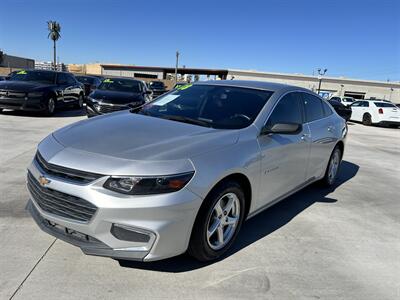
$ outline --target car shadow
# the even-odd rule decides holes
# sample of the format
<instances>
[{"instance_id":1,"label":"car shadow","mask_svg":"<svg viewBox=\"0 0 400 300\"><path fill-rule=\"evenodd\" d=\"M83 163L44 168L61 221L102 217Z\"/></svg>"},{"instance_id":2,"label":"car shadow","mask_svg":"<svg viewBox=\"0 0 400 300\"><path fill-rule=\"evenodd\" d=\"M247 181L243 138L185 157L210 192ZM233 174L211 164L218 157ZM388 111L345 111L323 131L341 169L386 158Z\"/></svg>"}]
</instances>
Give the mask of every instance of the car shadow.
<instances>
[{"instance_id":1,"label":"car shadow","mask_svg":"<svg viewBox=\"0 0 400 300\"><path fill-rule=\"evenodd\" d=\"M356 175L360 166L347 161L343 161L335 185L330 188L322 188L317 183L313 184L285 199L250 219L244 223L238 236L232 248L224 255L219 259L215 261L204 263L197 261L186 254L164 260L152 262L118 261L121 267L132 268L156 271L176 273L189 271L204 267L226 258L243 249L284 226L300 213L316 202L329 203L336 203L338 200L326 196L334 191L337 187L348 181Z\"/></svg>"},{"instance_id":2,"label":"car shadow","mask_svg":"<svg viewBox=\"0 0 400 300\"><path fill-rule=\"evenodd\" d=\"M84 108L80 109L74 109L66 107L61 107L63 108L57 108L57 110L54 114L53 116L49 117L44 115L39 112L22 111L18 110L5 110L0 113L0 115L13 116L29 117L38 118L56 118L71 117L86 116L86 112Z\"/></svg>"}]
</instances>

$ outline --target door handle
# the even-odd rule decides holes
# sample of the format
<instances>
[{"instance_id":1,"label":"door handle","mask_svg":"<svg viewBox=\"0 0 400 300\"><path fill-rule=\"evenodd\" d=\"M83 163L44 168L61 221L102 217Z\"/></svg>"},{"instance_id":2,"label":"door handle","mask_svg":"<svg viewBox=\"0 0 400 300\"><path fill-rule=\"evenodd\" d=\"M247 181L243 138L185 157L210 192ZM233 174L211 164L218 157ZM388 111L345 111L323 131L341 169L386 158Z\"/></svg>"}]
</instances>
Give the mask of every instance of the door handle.
<instances>
[{"instance_id":1,"label":"door handle","mask_svg":"<svg viewBox=\"0 0 400 300\"><path fill-rule=\"evenodd\" d=\"M302 141L306 141L307 139L310 135L308 134L302 134L301 139Z\"/></svg>"}]
</instances>

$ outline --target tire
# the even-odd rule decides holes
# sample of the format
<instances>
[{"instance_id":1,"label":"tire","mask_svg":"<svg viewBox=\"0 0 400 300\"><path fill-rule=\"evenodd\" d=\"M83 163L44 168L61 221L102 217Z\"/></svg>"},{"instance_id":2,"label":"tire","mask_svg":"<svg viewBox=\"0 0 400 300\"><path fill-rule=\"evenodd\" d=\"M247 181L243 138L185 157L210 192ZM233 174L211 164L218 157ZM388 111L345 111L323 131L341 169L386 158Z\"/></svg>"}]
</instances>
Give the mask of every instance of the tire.
<instances>
[{"instance_id":1,"label":"tire","mask_svg":"<svg viewBox=\"0 0 400 300\"><path fill-rule=\"evenodd\" d=\"M334 184L337 177L337 175L339 171L343 154L339 146L336 146L332 152L327 166L325 174L322 180L321 181L322 185L326 187L332 187Z\"/></svg>"},{"instance_id":2,"label":"tire","mask_svg":"<svg viewBox=\"0 0 400 300\"><path fill-rule=\"evenodd\" d=\"M79 109L83 108L84 99L84 95L82 94L80 94L79 97L78 101L74 105L75 108Z\"/></svg>"},{"instance_id":3,"label":"tire","mask_svg":"<svg viewBox=\"0 0 400 300\"><path fill-rule=\"evenodd\" d=\"M201 206L195 221L190 240L188 250L189 255L200 261L204 262L214 260L222 256L231 246L235 240L243 222L245 214L245 200L244 193L240 185L234 181L224 181L212 190L206 198ZM209 229L214 232L208 236ZM221 235L225 240L221 242ZM226 209L229 205L232 209ZM229 225L226 221L230 222Z\"/></svg>"},{"instance_id":4,"label":"tire","mask_svg":"<svg viewBox=\"0 0 400 300\"><path fill-rule=\"evenodd\" d=\"M44 111L44 115L46 116L50 116L54 115L54 113L56 109L56 101L54 97L50 97L47 101L46 103L46 107Z\"/></svg>"},{"instance_id":5,"label":"tire","mask_svg":"<svg viewBox=\"0 0 400 300\"><path fill-rule=\"evenodd\" d=\"M372 123L371 115L367 113L363 115L363 117L362 121L363 125L369 126L373 124Z\"/></svg>"}]
</instances>

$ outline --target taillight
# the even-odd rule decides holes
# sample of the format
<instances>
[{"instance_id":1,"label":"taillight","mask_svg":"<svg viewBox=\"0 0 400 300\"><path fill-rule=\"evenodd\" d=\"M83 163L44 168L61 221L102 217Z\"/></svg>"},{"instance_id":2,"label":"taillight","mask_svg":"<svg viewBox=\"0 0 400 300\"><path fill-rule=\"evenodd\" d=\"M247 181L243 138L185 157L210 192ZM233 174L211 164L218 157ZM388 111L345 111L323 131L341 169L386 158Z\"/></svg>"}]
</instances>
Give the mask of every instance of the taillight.
<instances>
[{"instance_id":1,"label":"taillight","mask_svg":"<svg viewBox=\"0 0 400 300\"><path fill-rule=\"evenodd\" d=\"M381 108L379 108L378 112L380 113L378 114L383 114L383 109Z\"/></svg>"}]
</instances>

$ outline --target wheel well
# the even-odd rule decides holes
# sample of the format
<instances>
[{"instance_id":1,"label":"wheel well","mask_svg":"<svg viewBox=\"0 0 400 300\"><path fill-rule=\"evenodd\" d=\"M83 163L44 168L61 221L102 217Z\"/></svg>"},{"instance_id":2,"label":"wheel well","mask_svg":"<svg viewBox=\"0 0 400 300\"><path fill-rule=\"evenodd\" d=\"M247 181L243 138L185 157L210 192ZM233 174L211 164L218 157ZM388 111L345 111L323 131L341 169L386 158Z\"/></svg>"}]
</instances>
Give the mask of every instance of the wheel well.
<instances>
[{"instance_id":1,"label":"wheel well","mask_svg":"<svg viewBox=\"0 0 400 300\"><path fill-rule=\"evenodd\" d=\"M371 116L371 114L367 112L363 114L363 117L367 115Z\"/></svg>"},{"instance_id":2,"label":"wheel well","mask_svg":"<svg viewBox=\"0 0 400 300\"><path fill-rule=\"evenodd\" d=\"M219 185L223 182L228 181L234 181L238 183L242 187L245 197L245 206L246 204L245 211L245 217L246 217L249 211L251 203L252 197L252 191L250 182L248 178L244 174L240 173L235 173L227 176L220 180L213 188L213 189Z\"/></svg>"}]
</instances>

